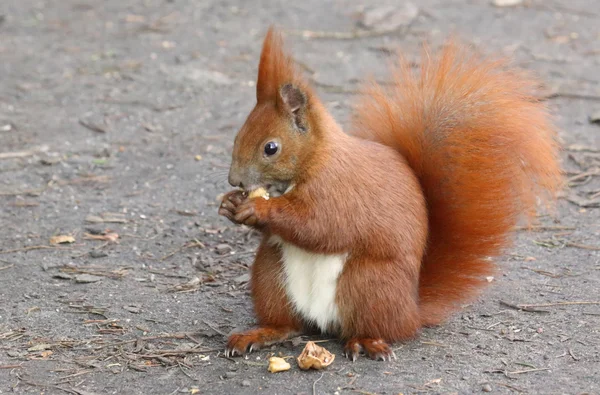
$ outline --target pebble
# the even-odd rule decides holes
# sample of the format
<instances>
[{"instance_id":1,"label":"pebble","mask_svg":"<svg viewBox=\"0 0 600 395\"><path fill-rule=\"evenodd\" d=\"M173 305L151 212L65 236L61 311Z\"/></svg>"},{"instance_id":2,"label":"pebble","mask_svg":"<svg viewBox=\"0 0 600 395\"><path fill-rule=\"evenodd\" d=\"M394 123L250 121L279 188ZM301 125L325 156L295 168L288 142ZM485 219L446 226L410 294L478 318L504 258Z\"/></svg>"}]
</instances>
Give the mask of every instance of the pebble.
<instances>
[{"instance_id":1,"label":"pebble","mask_svg":"<svg viewBox=\"0 0 600 395\"><path fill-rule=\"evenodd\" d=\"M492 390L492 389L491 385L487 384L486 384L482 386L482 391L485 392L491 392Z\"/></svg>"},{"instance_id":2,"label":"pebble","mask_svg":"<svg viewBox=\"0 0 600 395\"><path fill-rule=\"evenodd\" d=\"M251 382L248 380L243 380L242 382L242 386L247 387L251 386Z\"/></svg>"},{"instance_id":3,"label":"pebble","mask_svg":"<svg viewBox=\"0 0 600 395\"><path fill-rule=\"evenodd\" d=\"M90 257L93 258L99 258L106 257L109 255L106 253L101 251L93 250L89 252Z\"/></svg>"}]
</instances>

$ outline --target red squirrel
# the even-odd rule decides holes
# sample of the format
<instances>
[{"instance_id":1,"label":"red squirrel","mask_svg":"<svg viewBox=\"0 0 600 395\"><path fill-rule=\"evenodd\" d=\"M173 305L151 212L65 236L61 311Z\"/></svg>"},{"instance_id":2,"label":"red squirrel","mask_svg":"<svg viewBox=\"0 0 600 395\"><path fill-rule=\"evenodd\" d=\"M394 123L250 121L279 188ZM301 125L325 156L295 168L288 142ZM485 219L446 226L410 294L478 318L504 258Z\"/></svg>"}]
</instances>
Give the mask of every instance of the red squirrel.
<instances>
[{"instance_id":1,"label":"red squirrel","mask_svg":"<svg viewBox=\"0 0 600 395\"><path fill-rule=\"evenodd\" d=\"M524 72L508 67L506 62L483 59L451 41L435 56L425 50L419 72L414 72L406 60L391 68L392 84L367 83L354 109L350 134L341 129L296 67L293 59L284 49L281 35L272 26L266 35L260 57L256 93L257 102L235 139L228 182L237 189L225 194L218 213L235 223L259 229L263 236L251 269L251 293L259 328L229 336L226 355L241 355L311 330L334 335L345 341L344 354L354 361L361 352L374 359L387 360L395 356L389 344L414 338L422 327L439 325L454 311L475 298L494 269L491 257L499 256L509 244L514 229L520 218L534 218L539 201L550 203L563 183L556 132L547 108L534 97L535 81ZM266 189L268 196L250 197L248 191Z\"/></svg>"}]
</instances>

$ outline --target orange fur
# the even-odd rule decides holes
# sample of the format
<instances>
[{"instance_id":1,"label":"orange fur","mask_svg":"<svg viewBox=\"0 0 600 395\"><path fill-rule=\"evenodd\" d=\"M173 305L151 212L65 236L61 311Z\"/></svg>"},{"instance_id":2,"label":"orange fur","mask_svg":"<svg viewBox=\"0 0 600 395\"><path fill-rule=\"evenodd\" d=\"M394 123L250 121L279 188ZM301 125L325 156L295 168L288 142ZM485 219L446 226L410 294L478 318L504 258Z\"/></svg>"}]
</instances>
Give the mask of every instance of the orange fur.
<instances>
[{"instance_id":1,"label":"orange fur","mask_svg":"<svg viewBox=\"0 0 600 395\"><path fill-rule=\"evenodd\" d=\"M278 91L283 83L293 83L299 86L306 91L310 88L294 66L294 59L284 50L283 39L280 33L272 27L267 31L261 53L257 81L257 102L263 102L272 100L279 101Z\"/></svg>"},{"instance_id":2,"label":"orange fur","mask_svg":"<svg viewBox=\"0 0 600 395\"><path fill-rule=\"evenodd\" d=\"M263 45L257 83L257 103L235 139L230 177L232 185L263 186L284 185L286 192L267 199L246 199L241 192L232 192L226 196L218 212L235 222L255 227L265 234L252 270L252 293L260 329L231 336L228 350L240 353L315 326L295 311L286 293L279 247L268 243L271 236L315 254L344 254L345 259L335 287L335 303L340 317L334 332L348 341L346 349L353 357L362 347L373 359L393 356L387 342L413 338L421 326L438 324L460 305L472 299L486 282L483 277L494 270L488 258L499 255L509 245L512 231L522 215L529 218L534 215L538 196L551 198L561 185L561 172L558 162L558 147L546 108L532 97L533 79L507 67L505 62L478 59L451 42L435 59L425 52L420 73L415 75L405 61L392 69L395 85L388 89L375 84L368 85L356 108L351 135L345 134L296 70L292 58L285 53L280 35L270 28ZM264 155L263 146L267 141L277 141L282 148L273 159Z\"/></svg>"},{"instance_id":3,"label":"orange fur","mask_svg":"<svg viewBox=\"0 0 600 395\"><path fill-rule=\"evenodd\" d=\"M357 135L380 142L396 149L406 158L419 179L427 201L429 213L429 239L419 281L420 310L423 324L437 324L449 315L459 304L470 301L484 283L483 276L493 272L493 264L486 258L499 255L509 245L511 232L522 214L528 217L535 215L536 196L551 198L561 185L561 172L558 162L558 146L547 109L533 97L534 80L524 74L510 69L505 61L492 61L478 58L451 42L436 58L424 51L420 74L414 75L406 61L400 59L400 65L393 69L394 88L386 89L376 84L367 87L356 110L354 126Z\"/></svg>"}]
</instances>

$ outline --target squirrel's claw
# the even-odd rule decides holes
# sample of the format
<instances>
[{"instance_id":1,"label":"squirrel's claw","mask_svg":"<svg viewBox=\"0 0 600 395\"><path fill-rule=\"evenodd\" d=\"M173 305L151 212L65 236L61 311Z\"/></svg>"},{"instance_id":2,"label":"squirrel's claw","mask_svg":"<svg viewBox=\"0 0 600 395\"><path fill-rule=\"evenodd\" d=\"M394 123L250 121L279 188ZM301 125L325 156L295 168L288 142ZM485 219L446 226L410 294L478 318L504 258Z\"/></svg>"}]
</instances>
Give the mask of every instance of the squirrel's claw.
<instances>
[{"instance_id":1,"label":"squirrel's claw","mask_svg":"<svg viewBox=\"0 0 600 395\"><path fill-rule=\"evenodd\" d=\"M396 359L396 355L387 343L382 339L352 339L346 343L344 352L346 357L350 359L354 362L360 353L363 352L371 358L375 360L390 361L392 360L392 358Z\"/></svg>"}]
</instances>

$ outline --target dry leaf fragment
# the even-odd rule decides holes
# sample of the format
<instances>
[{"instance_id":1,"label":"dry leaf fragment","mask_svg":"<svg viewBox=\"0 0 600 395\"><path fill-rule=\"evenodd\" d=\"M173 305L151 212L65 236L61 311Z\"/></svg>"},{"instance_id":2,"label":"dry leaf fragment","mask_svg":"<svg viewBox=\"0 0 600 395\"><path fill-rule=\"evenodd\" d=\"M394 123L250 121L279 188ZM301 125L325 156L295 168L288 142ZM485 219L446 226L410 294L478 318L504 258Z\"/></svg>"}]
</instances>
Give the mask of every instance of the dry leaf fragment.
<instances>
[{"instance_id":1,"label":"dry leaf fragment","mask_svg":"<svg viewBox=\"0 0 600 395\"><path fill-rule=\"evenodd\" d=\"M268 371L272 373L280 372L289 370L292 366L282 358L278 357L271 357L269 360L269 364Z\"/></svg>"},{"instance_id":2,"label":"dry leaf fragment","mask_svg":"<svg viewBox=\"0 0 600 395\"><path fill-rule=\"evenodd\" d=\"M88 215L85 219L86 222L91 223L126 223L128 222L124 214L120 213L103 213L101 216L97 215Z\"/></svg>"},{"instance_id":3,"label":"dry leaf fragment","mask_svg":"<svg viewBox=\"0 0 600 395\"><path fill-rule=\"evenodd\" d=\"M202 284L202 280L196 276L187 282L178 284L171 286L167 289L168 292L183 293L193 292L199 289Z\"/></svg>"},{"instance_id":4,"label":"dry leaf fragment","mask_svg":"<svg viewBox=\"0 0 600 395\"><path fill-rule=\"evenodd\" d=\"M50 244L68 244L73 243L75 242L75 238L73 236L67 235L57 235L59 236L54 236L50 238Z\"/></svg>"},{"instance_id":5,"label":"dry leaf fragment","mask_svg":"<svg viewBox=\"0 0 600 395\"><path fill-rule=\"evenodd\" d=\"M94 240L99 240L112 242L116 242L119 237L120 236L116 233L112 232L109 232L105 234L99 234L85 233L84 237L85 239Z\"/></svg>"},{"instance_id":6,"label":"dry leaf fragment","mask_svg":"<svg viewBox=\"0 0 600 395\"><path fill-rule=\"evenodd\" d=\"M335 355L331 353L324 348L311 341L309 341L306 345L302 353L297 359L298 364L301 369L306 370L311 368L319 370L328 366L334 361Z\"/></svg>"},{"instance_id":7,"label":"dry leaf fragment","mask_svg":"<svg viewBox=\"0 0 600 395\"><path fill-rule=\"evenodd\" d=\"M54 346L54 344L53 344L41 343L43 344L38 344L34 346L28 348L27 351L32 352L48 350Z\"/></svg>"},{"instance_id":8,"label":"dry leaf fragment","mask_svg":"<svg viewBox=\"0 0 600 395\"><path fill-rule=\"evenodd\" d=\"M492 3L495 7L512 7L520 5L523 3L523 0L493 0Z\"/></svg>"}]
</instances>

